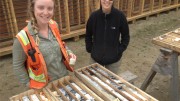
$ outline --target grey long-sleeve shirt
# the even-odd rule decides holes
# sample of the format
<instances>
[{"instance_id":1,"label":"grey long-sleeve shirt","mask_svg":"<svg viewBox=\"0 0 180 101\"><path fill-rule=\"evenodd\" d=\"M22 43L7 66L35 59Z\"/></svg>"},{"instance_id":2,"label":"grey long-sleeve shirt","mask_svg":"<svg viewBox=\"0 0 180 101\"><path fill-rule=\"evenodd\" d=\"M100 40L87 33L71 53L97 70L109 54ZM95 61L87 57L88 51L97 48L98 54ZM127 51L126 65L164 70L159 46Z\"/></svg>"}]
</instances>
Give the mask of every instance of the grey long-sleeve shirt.
<instances>
[{"instance_id":1,"label":"grey long-sleeve shirt","mask_svg":"<svg viewBox=\"0 0 180 101\"><path fill-rule=\"evenodd\" d=\"M68 73L66 68L63 62L62 61L62 53L60 52L60 48L58 43L52 32L50 28L49 27L49 31L48 38L44 38L44 37L40 35L42 34L38 34L40 39L39 48L43 56L47 67L48 74L52 80L50 81L55 80L64 76ZM13 49L13 68L15 73L19 79L21 83L26 84L29 82L29 77L24 64L27 58L27 57L20 43L17 38L14 40ZM33 37L35 40L35 34L29 22L28 24L28 29L30 33Z\"/></svg>"}]
</instances>

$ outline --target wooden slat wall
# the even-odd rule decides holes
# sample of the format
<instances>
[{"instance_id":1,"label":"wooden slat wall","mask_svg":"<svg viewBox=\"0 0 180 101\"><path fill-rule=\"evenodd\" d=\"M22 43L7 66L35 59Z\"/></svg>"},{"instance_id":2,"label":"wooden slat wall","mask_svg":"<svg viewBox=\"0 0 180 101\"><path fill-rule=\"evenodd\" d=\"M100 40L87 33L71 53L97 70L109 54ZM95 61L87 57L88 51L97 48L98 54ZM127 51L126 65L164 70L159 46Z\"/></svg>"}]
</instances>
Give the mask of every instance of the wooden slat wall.
<instances>
[{"instance_id":1,"label":"wooden slat wall","mask_svg":"<svg viewBox=\"0 0 180 101\"><path fill-rule=\"evenodd\" d=\"M8 18L7 14L5 13L6 11L6 9L4 1L1 1L0 4L1 4L0 7L0 13L1 11L0 16L0 34L1 40L5 37L9 35L8 33L10 32L8 24L10 22L7 20Z\"/></svg>"},{"instance_id":2,"label":"wooden slat wall","mask_svg":"<svg viewBox=\"0 0 180 101\"><path fill-rule=\"evenodd\" d=\"M1 11L0 16L0 42L7 41L5 40L12 39L14 35L14 33L17 29L16 22L15 20L14 22L13 16L13 12L12 14L11 9L14 7L12 6L11 8L11 2L10 2L7 0L1 0L0 3L1 4L0 9L0 13Z\"/></svg>"},{"instance_id":3,"label":"wooden slat wall","mask_svg":"<svg viewBox=\"0 0 180 101\"><path fill-rule=\"evenodd\" d=\"M53 18L58 24L61 31L62 37L62 39L65 39L77 37L80 35L85 34L85 26L90 14L94 11L98 9L100 6L100 0L55 0L55 9L54 18ZM0 15L0 42L3 41L7 41L3 39L8 39L12 40L15 35L28 23L24 22L27 20L27 0L0 0L0 13L1 11ZM168 11L172 9L176 9L177 11L180 6L180 0L114 0L114 6L118 9L122 11L127 17L128 21L133 21L133 22L137 19L144 17L147 17L154 14L158 14L161 12ZM1 52L0 51L0 56L2 56Z\"/></svg>"},{"instance_id":4,"label":"wooden slat wall","mask_svg":"<svg viewBox=\"0 0 180 101\"><path fill-rule=\"evenodd\" d=\"M27 18L27 0L12 0L14 8L15 16L16 16L17 24L19 30L23 29L27 24L26 22Z\"/></svg>"}]
</instances>

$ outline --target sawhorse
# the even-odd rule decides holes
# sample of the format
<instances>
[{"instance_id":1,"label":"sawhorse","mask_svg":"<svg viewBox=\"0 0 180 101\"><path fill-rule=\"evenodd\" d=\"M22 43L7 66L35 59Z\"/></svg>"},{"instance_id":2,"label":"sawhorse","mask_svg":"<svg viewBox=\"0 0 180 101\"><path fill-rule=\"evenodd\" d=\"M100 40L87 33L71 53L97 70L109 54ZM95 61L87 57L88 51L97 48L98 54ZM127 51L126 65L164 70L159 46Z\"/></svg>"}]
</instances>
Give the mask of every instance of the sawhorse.
<instances>
[{"instance_id":1,"label":"sawhorse","mask_svg":"<svg viewBox=\"0 0 180 101\"><path fill-rule=\"evenodd\" d=\"M171 55L171 59L170 61L172 68L172 78L170 80L170 101L180 101L179 96L180 96L179 89L179 79L178 64L178 53L174 51L173 51ZM145 91L148 86L156 74L157 72L152 69L151 70L150 72L143 83L140 88L141 90Z\"/></svg>"}]
</instances>

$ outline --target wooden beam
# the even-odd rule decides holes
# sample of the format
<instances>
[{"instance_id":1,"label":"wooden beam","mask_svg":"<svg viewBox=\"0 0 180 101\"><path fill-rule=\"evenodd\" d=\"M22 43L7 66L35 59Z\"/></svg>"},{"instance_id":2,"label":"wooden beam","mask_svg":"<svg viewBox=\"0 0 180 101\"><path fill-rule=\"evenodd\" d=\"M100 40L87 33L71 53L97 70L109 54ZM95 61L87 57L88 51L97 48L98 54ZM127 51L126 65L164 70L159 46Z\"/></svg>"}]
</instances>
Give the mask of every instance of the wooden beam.
<instances>
[{"instance_id":1,"label":"wooden beam","mask_svg":"<svg viewBox=\"0 0 180 101\"><path fill-rule=\"evenodd\" d=\"M13 24L12 20L11 15L12 17L12 13L9 11L11 10L9 6L9 1L7 0L5 0L4 4L5 3L6 10L7 8L7 13L10 13L7 15L8 21L9 23L7 24L11 27L7 27L12 31L10 31L14 37L13 33L14 34L15 33L13 27L12 22Z\"/></svg>"},{"instance_id":2,"label":"wooden beam","mask_svg":"<svg viewBox=\"0 0 180 101\"><path fill-rule=\"evenodd\" d=\"M131 17L128 17L127 19L128 21L132 21L136 19L137 19L151 15L160 13L161 12L165 11L179 7L180 7L180 4L176 5L174 5L160 9L154 10L150 12L143 13L143 14Z\"/></svg>"},{"instance_id":3,"label":"wooden beam","mask_svg":"<svg viewBox=\"0 0 180 101\"><path fill-rule=\"evenodd\" d=\"M9 13L4 10L7 10L7 6L6 8L4 0L1 0L2 8L5 9L1 11L4 11L1 13L4 13L5 17L4 15L6 28L9 34L10 33L11 33L12 30L10 31L11 28L10 27L8 24L10 23L8 19L8 14L6 13Z\"/></svg>"},{"instance_id":4,"label":"wooden beam","mask_svg":"<svg viewBox=\"0 0 180 101\"><path fill-rule=\"evenodd\" d=\"M87 92L89 94L95 98L95 101L103 101L105 100L101 100L103 99L98 96L86 86L80 81L76 78L74 77L70 79L75 83L81 88Z\"/></svg>"},{"instance_id":5,"label":"wooden beam","mask_svg":"<svg viewBox=\"0 0 180 101\"><path fill-rule=\"evenodd\" d=\"M127 17L131 17L132 15L132 5L133 1L132 3L133 0L128 0L128 8L127 13Z\"/></svg>"},{"instance_id":6,"label":"wooden beam","mask_svg":"<svg viewBox=\"0 0 180 101\"><path fill-rule=\"evenodd\" d=\"M163 6L163 0L159 0L159 8L160 10Z\"/></svg>"},{"instance_id":7,"label":"wooden beam","mask_svg":"<svg viewBox=\"0 0 180 101\"><path fill-rule=\"evenodd\" d=\"M140 5L141 4L140 8L141 6L140 10L140 14L142 14L144 10L144 8L145 0L141 0L141 1Z\"/></svg>"},{"instance_id":8,"label":"wooden beam","mask_svg":"<svg viewBox=\"0 0 180 101\"><path fill-rule=\"evenodd\" d=\"M7 46L9 47L4 47L0 49L0 57L6 55L13 53L12 52L12 46Z\"/></svg>"},{"instance_id":9,"label":"wooden beam","mask_svg":"<svg viewBox=\"0 0 180 101\"><path fill-rule=\"evenodd\" d=\"M10 5L9 3L11 10L12 17L13 19L13 24L14 22L13 26L15 27L13 35L15 38L15 36L18 32L17 22L16 19L14 7L12 1L13 0L9 0Z\"/></svg>"},{"instance_id":10,"label":"wooden beam","mask_svg":"<svg viewBox=\"0 0 180 101\"><path fill-rule=\"evenodd\" d=\"M61 7L60 0L57 0L57 5L58 5L57 9L58 7L59 20L58 22L60 27L60 30L62 30L62 20Z\"/></svg>"},{"instance_id":11,"label":"wooden beam","mask_svg":"<svg viewBox=\"0 0 180 101\"><path fill-rule=\"evenodd\" d=\"M140 88L141 90L145 91L150 83L151 83L152 80L156 74L156 71L152 70L150 72L144 81Z\"/></svg>"},{"instance_id":12,"label":"wooden beam","mask_svg":"<svg viewBox=\"0 0 180 101\"><path fill-rule=\"evenodd\" d=\"M80 7L80 0L77 0L77 14L78 18L77 16L78 21L78 25L80 25L81 21L81 19L80 12L81 14Z\"/></svg>"},{"instance_id":13,"label":"wooden beam","mask_svg":"<svg viewBox=\"0 0 180 101\"><path fill-rule=\"evenodd\" d=\"M67 34L62 34L61 36L63 40L77 36L85 34L85 29L83 28L84 29L80 29L75 31L71 31L71 33Z\"/></svg>"},{"instance_id":14,"label":"wooden beam","mask_svg":"<svg viewBox=\"0 0 180 101\"><path fill-rule=\"evenodd\" d=\"M90 11L89 0L84 0L85 13L85 22L87 23L89 17Z\"/></svg>"},{"instance_id":15,"label":"wooden beam","mask_svg":"<svg viewBox=\"0 0 180 101\"><path fill-rule=\"evenodd\" d=\"M13 40L8 40L6 41L0 42L0 48L3 48L4 47L13 45Z\"/></svg>"},{"instance_id":16,"label":"wooden beam","mask_svg":"<svg viewBox=\"0 0 180 101\"><path fill-rule=\"evenodd\" d=\"M70 31L70 25L69 12L68 4L68 0L64 0L64 3L65 15L66 29L66 33L68 33L69 35Z\"/></svg>"},{"instance_id":17,"label":"wooden beam","mask_svg":"<svg viewBox=\"0 0 180 101\"><path fill-rule=\"evenodd\" d=\"M150 11L153 11L154 7L154 0L150 0Z\"/></svg>"}]
</instances>

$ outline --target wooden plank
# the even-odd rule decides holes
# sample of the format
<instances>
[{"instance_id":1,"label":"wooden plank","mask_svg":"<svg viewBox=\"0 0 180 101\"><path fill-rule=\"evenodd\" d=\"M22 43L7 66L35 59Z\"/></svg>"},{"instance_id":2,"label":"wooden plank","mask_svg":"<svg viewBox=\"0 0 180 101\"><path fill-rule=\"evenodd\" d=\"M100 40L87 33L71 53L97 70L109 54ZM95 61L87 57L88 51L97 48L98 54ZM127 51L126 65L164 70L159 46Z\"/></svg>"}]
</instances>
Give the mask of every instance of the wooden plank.
<instances>
[{"instance_id":1,"label":"wooden plank","mask_svg":"<svg viewBox=\"0 0 180 101\"><path fill-rule=\"evenodd\" d=\"M121 95L125 98L130 101L133 101L133 99L128 96L120 90L115 87L112 85L108 83L106 83L107 79L105 79L102 77L101 77L94 72L87 68L85 68L89 70L87 71L90 71L90 74L93 74L97 77L103 82L107 84L108 86L112 88ZM124 100L122 99L113 93L111 90L110 90L106 88L108 87L104 86L94 79L92 77L93 81L95 81L104 89L117 98L121 99L119 100ZM89 76L90 76L90 75L89 74ZM121 86L121 85L120 84L120 86Z\"/></svg>"},{"instance_id":2,"label":"wooden plank","mask_svg":"<svg viewBox=\"0 0 180 101\"><path fill-rule=\"evenodd\" d=\"M174 0L174 5L178 4L178 0Z\"/></svg>"},{"instance_id":3,"label":"wooden plank","mask_svg":"<svg viewBox=\"0 0 180 101\"><path fill-rule=\"evenodd\" d=\"M6 41L0 42L0 48L2 48L8 46L13 45L13 40L8 40Z\"/></svg>"},{"instance_id":4,"label":"wooden plank","mask_svg":"<svg viewBox=\"0 0 180 101\"><path fill-rule=\"evenodd\" d=\"M7 10L5 14L7 14L8 24L9 27L6 28L9 28L9 31L14 32L12 22L11 14L9 4L10 3L6 0L5 0L4 4L5 2L5 6ZM8 15L8 13L9 13L9 14Z\"/></svg>"},{"instance_id":5,"label":"wooden plank","mask_svg":"<svg viewBox=\"0 0 180 101\"><path fill-rule=\"evenodd\" d=\"M103 76L115 84L121 87L123 88L121 89L123 89L129 93L137 99L139 99L141 101L146 101L142 99L137 95L135 94L126 87L122 85L117 83L113 80L107 76L105 75L100 71L94 67L92 65L93 70L94 69Z\"/></svg>"},{"instance_id":6,"label":"wooden plank","mask_svg":"<svg viewBox=\"0 0 180 101\"><path fill-rule=\"evenodd\" d=\"M70 25L74 25L75 20L74 19L74 5L72 0L68 0L68 4L67 2L68 6L68 14L70 15L68 15L70 23ZM65 6L66 6L66 5L65 4Z\"/></svg>"},{"instance_id":7,"label":"wooden plank","mask_svg":"<svg viewBox=\"0 0 180 101\"><path fill-rule=\"evenodd\" d=\"M83 94L77 90L71 83L74 83L80 88L95 99L97 101L103 101L103 100L88 88L81 82L75 77L70 76L66 76L64 77L59 79L52 82L47 85L45 89L49 92L50 95L54 96L52 92L54 91L58 91L56 92L63 97L63 101L68 101L68 99L59 91L59 87L64 88L65 88L66 91L69 92L70 95L75 97L74 94L72 94L67 90L65 86L68 85L79 94L85 98L88 99L85 95L81 95Z\"/></svg>"},{"instance_id":8,"label":"wooden plank","mask_svg":"<svg viewBox=\"0 0 180 101\"><path fill-rule=\"evenodd\" d=\"M63 83L64 82L58 81L60 86L61 87L74 99L76 100L74 101L79 101L75 96L75 95L70 92L65 86Z\"/></svg>"},{"instance_id":9,"label":"wooden plank","mask_svg":"<svg viewBox=\"0 0 180 101\"><path fill-rule=\"evenodd\" d=\"M79 94L81 95L79 96L81 96L86 100L88 100L88 98L84 95L75 87L70 83L70 81L65 78L65 83L67 83L67 85L68 85Z\"/></svg>"},{"instance_id":10,"label":"wooden plank","mask_svg":"<svg viewBox=\"0 0 180 101\"><path fill-rule=\"evenodd\" d=\"M155 38L153 38L152 42L157 45L167 48L173 50L177 52L180 52L180 47L179 40L176 39L180 38L180 35L178 34L179 33L180 33L180 32L180 28L179 28L175 30L164 34ZM179 31L179 32L177 33L176 34L175 31Z\"/></svg>"},{"instance_id":11,"label":"wooden plank","mask_svg":"<svg viewBox=\"0 0 180 101\"><path fill-rule=\"evenodd\" d=\"M30 100L31 101L32 101L31 95L35 94L40 101L43 101L41 97L40 98L40 93L43 93L44 96L48 98L46 99L49 99L51 101L57 101L59 100L52 98L54 97L50 97L52 96L48 94L48 93L45 89L37 90L31 89L29 90L24 92L17 95L13 96L9 98L11 100L9 101L14 101L18 100L23 101L22 98L22 97L27 96Z\"/></svg>"},{"instance_id":12,"label":"wooden plank","mask_svg":"<svg viewBox=\"0 0 180 101\"><path fill-rule=\"evenodd\" d=\"M12 46L7 46L9 47L4 47L0 49L0 57L6 55L13 53L12 52Z\"/></svg>"},{"instance_id":13,"label":"wooden plank","mask_svg":"<svg viewBox=\"0 0 180 101\"><path fill-rule=\"evenodd\" d=\"M132 2L133 4L132 0L128 0L128 6L127 17L131 17L132 15L131 16L132 12L132 4L133 6Z\"/></svg>"},{"instance_id":14,"label":"wooden plank","mask_svg":"<svg viewBox=\"0 0 180 101\"><path fill-rule=\"evenodd\" d=\"M168 0L168 6L172 5L171 4L171 0Z\"/></svg>"},{"instance_id":15,"label":"wooden plank","mask_svg":"<svg viewBox=\"0 0 180 101\"><path fill-rule=\"evenodd\" d=\"M163 0L159 0L159 8L160 10L163 6Z\"/></svg>"},{"instance_id":16,"label":"wooden plank","mask_svg":"<svg viewBox=\"0 0 180 101\"><path fill-rule=\"evenodd\" d=\"M154 7L154 0L150 0L150 11L153 11Z\"/></svg>"},{"instance_id":17,"label":"wooden plank","mask_svg":"<svg viewBox=\"0 0 180 101\"><path fill-rule=\"evenodd\" d=\"M54 83L53 81L52 85L55 90L56 92L57 90L57 93L61 96L64 101L68 101L69 100L65 97L66 96L62 94L64 93L60 92L60 91L57 87L59 87L58 80L56 84L57 84L56 87ZM48 89L49 93L53 93L49 90Z\"/></svg>"},{"instance_id":18,"label":"wooden plank","mask_svg":"<svg viewBox=\"0 0 180 101\"><path fill-rule=\"evenodd\" d=\"M95 10L99 9L100 7L100 0L95 0Z\"/></svg>"},{"instance_id":19,"label":"wooden plank","mask_svg":"<svg viewBox=\"0 0 180 101\"><path fill-rule=\"evenodd\" d=\"M55 91L56 91L58 95L61 95L57 97L63 97L62 98L63 101L68 101L68 99L64 96L62 92L61 93L58 87L60 87L59 84L59 80L56 80L48 84L45 88L49 93L51 95L56 97L53 93Z\"/></svg>"},{"instance_id":20,"label":"wooden plank","mask_svg":"<svg viewBox=\"0 0 180 101\"><path fill-rule=\"evenodd\" d=\"M141 4L140 8L141 6L140 10L140 14L142 14L144 10L145 0L141 0Z\"/></svg>"},{"instance_id":21,"label":"wooden plank","mask_svg":"<svg viewBox=\"0 0 180 101\"><path fill-rule=\"evenodd\" d=\"M7 13L9 12L5 11L5 9L8 9L5 7L5 3L4 0L1 0L2 6L2 7L4 10L2 10L2 11L4 15L4 18L6 19L2 19L5 20L6 25L6 30L4 31L10 32L10 26L8 25L9 23L8 18L8 14ZM0 22L2 23L4 21ZM1 28L2 28L2 27L1 26Z\"/></svg>"},{"instance_id":22,"label":"wooden plank","mask_svg":"<svg viewBox=\"0 0 180 101\"><path fill-rule=\"evenodd\" d=\"M91 82L90 82L86 79L80 75L80 72L79 74L76 70L75 72L75 76L79 78L77 79L80 79L87 87L88 85L88 89L89 88L92 90L99 96L104 100L106 101L110 101L112 99L109 99L106 95L105 97L104 92L99 91L99 90L91 85Z\"/></svg>"},{"instance_id":23,"label":"wooden plank","mask_svg":"<svg viewBox=\"0 0 180 101\"><path fill-rule=\"evenodd\" d=\"M87 23L89 17L90 11L89 4L89 0L84 0L85 4L84 2L85 12L85 22Z\"/></svg>"},{"instance_id":24,"label":"wooden plank","mask_svg":"<svg viewBox=\"0 0 180 101\"><path fill-rule=\"evenodd\" d=\"M152 70L150 72L144 81L140 88L141 90L145 91L148 86L156 74L156 71Z\"/></svg>"},{"instance_id":25,"label":"wooden plank","mask_svg":"<svg viewBox=\"0 0 180 101\"><path fill-rule=\"evenodd\" d=\"M13 20L13 26L15 27L13 35L14 37L17 32L18 34L18 31L17 22L15 18L16 18L15 15L14 7L12 1L13 0L9 0L10 5L9 3L9 5L11 9L11 12Z\"/></svg>"},{"instance_id":26,"label":"wooden plank","mask_svg":"<svg viewBox=\"0 0 180 101\"><path fill-rule=\"evenodd\" d=\"M73 31L69 34L62 34L61 36L63 40L66 39L70 38L81 35L85 34L85 29L81 29L79 30Z\"/></svg>"},{"instance_id":27,"label":"wooden plank","mask_svg":"<svg viewBox=\"0 0 180 101\"><path fill-rule=\"evenodd\" d=\"M2 42L4 40L5 41L9 39L13 40L11 39L13 39L13 35L9 33L11 33L13 32L8 33L6 32L3 33L0 33L0 42ZM2 32L3 32L3 31L2 30Z\"/></svg>"},{"instance_id":28,"label":"wooden plank","mask_svg":"<svg viewBox=\"0 0 180 101\"><path fill-rule=\"evenodd\" d=\"M68 0L64 0L64 3L65 15L66 29L66 33L70 33L70 25L69 12L68 4Z\"/></svg>"},{"instance_id":29,"label":"wooden plank","mask_svg":"<svg viewBox=\"0 0 180 101\"><path fill-rule=\"evenodd\" d=\"M77 16L78 21L78 25L80 25L81 21L79 20L81 19L80 14L80 2L81 1L77 0L77 14L78 18Z\"/></svg>"},{"instance_id":30,"label":"wooden plank","mask_svg":"<svg viewBox=\"0 0 180 101\"><path fill-rule=\"evenodd\" d=\"M116 98L117 98L119 97L115 95L111 90L107 89L107 86L104 86L90 75L92 72L90 74L83 70L82 69L82 73L89 77L89 78L95 82L102 87L105 91L106 92L110 94ZM128 100L132 101L133 100L128 98ZM121 95L124 93L120 92ZM109 98L109 97L105 95L105 96ZM102 78L101 81L103 82ZM115 99L110 99L113 100ZM123 96L125 96L124 94ZM87 68L86 67L86 69L87 69ZM96 76L97 78L97 75ZM103 92L103 91L102 90L102 92ZM127 96L126 95L126 97L127 97ZM110 101L110 100L109 99L109 101Z\"/></svg>"},{"instance_id":31,"label":"wooden plank","mask_svg":"<svg viewBox=\"0 0 180 101\"><path fill-rule=\"evenodd\" d=\"M58 10L58 14L59 18L58 22L60 27L60 30L62 30L62 20L61 7L60 0L57 0Z\"/></svg>"},{"instance_id":32,"label":"wooden plank","mask_svg":"<svg viewBox=\"0 0 180 101\"><path fill-rule=\"evenodd\" d=\"M103 99L98 96L86 86L80 81L79 82L78 78L74 77L70 79L75 83L81 88L87 92L89 94L95 98L95 101L105 101Z\"/></svg>"},{"instance_id":33,"label":"wooden plank","mask_svg":"<svg viewBox=\"0 0 180 101\"><path fill-rule=\"evenodd\" d=\"M179 89L179 78L178 63L178 59L179 53L175 52L172 53L171 66L173 67L172 70L172 75L170 89L171 100L174 101L179 101L180 99L179 94L180 96Z\"/></svg>"},{"instance_id":34,"label":"wooden plank","mask_svg":"<svg viewBox=\"0 0 180 101\"><path fill-rule=\"evenodd\" d=\"M160 13L161 12L162 12L173 9L180 7L180 4L176 5L174 5L160 9L157 9L150 12L146 12L140 15L135 16L131 17L128 17L127 19L128 21L132 21L136 19L137 19L151 15Z\"/></svg>"}]
</instances>

